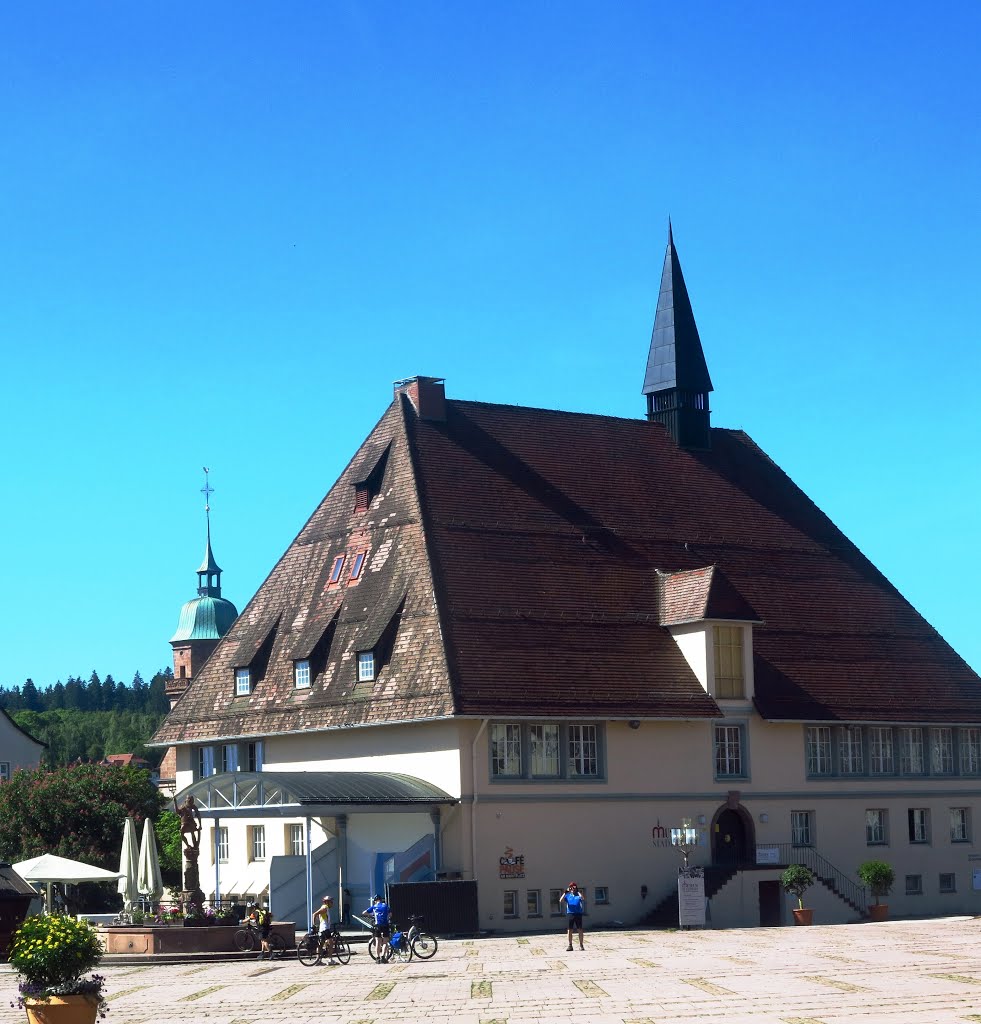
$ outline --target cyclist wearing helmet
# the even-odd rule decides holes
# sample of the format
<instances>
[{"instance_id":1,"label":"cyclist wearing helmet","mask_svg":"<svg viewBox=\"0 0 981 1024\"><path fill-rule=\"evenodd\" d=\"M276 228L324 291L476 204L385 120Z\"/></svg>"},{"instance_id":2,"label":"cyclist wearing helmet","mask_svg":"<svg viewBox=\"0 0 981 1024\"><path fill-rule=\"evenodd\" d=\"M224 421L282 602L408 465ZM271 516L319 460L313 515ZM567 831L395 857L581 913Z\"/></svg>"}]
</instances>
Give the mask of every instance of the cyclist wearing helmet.
<instances>
[{"instance_id":1,"label":"cyclist wearing helmet","mask_svg":"<svg viewBox=\"0 0 981 1024\"><path fill-rule=\"evenodd\" d=\"M373 917L375 924L372 930L377 956L377 962L382 963L385 942L390 934L390 906L377 894L372 897L371 905L364 911L363 915L369 914Z\"/></svg>"}]
</instances>

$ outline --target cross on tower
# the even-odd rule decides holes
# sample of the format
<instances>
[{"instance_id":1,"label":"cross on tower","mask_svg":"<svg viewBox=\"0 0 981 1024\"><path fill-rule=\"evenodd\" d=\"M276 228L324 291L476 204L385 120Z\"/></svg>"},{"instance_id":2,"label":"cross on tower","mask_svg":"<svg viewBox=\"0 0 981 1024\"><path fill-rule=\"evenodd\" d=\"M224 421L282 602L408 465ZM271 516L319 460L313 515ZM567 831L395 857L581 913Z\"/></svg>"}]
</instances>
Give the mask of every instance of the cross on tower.
<instances>
[{"instance_id":1,"label":"cross on tower","mask_svg":"<svg viewBox=\"0 0 981 1024\"><path fill-rule=\"evenodd\" d=\"M205 487L201 489L201 493L205 494L206 503L205 508L205 512L210 512L210 494L215 492L210 486L208 479L208 475L210 471L208 467L202 467L205 474Z\"/></svg>"}]
</instances>

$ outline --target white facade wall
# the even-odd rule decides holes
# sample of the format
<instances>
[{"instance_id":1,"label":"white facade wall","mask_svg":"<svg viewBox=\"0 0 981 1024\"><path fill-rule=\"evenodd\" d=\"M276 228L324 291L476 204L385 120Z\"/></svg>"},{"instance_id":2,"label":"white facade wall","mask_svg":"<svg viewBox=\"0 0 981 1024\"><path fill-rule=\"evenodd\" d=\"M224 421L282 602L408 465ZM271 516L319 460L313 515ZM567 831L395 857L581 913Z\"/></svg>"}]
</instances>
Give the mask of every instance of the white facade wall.
<instances>
[{"instance_id":1,"label":"white facade wall","mask_svg":"<svg viewBox=\"0 0 981 1024\"><path fill-rule=\"evenodd\" d=\"M751 844L790 843L792 811L812 813L814 849L849 878L857 880L857 866L867 859L884 859L896 870L897 884L888 901L895 916L981 912L981 891L974 889L974 867L981 862L975 831L981 827L981 778L806 778L804 725L764 723L747 702L725 702L726 722L743 724L746 737L744 780L715 778L712 721L602 723L604 776L597 781L492 781L489 723L477 720L391 726L269 738L265 747L265 767L270 770L357 770L398 772L426 779L460 798L459 805L441 810L442 870L479 881L480 927L499 931L562 928L561 918L549 912L549 892L576 880L587 895L588 925L638 922L673 891L682 857L669 843L670 829L688 817L702 832L704 843L691 854L691 864L710 865L713 821L729 805L739 805L749 822ZM428 813L395 815L357 814L348 815L348 878L359 895L366 894L375 853L402 850L433 829ZM779 877L774 868L742 872L712 898L710 927L759 924L759 883ZM231 863L222 866L222 878L252 877L261 867L248 861L248 826L263 821L228 820ZM824 923L855 920L856 912L819 885L805 900ZM889 826L886 846L867 845L864 819L868 808L885 809ZM931 827L928 843L909 843L907 814L910 807L927 809ZM267 857L286 852L284 819L266 819ZM950 808L967 807L970 826L968 842L950 842ZM182 749L178 778L190 782L190 748ZM315 830L315 847L331 833L332 818ZM922 892L906 895L906 876L919 876ZM941 875L953 876L955 892L940 893ZM538 916L529 915L529 893L540 893ZM506 894L514 892L517 914L505 916ZM202 887L210 891L206 858L202 856ZM608 904L596 905L596 888L606 889ZM783 897L784 921L790 923L791 897Z\"/></svg>"},{"instance_id":2,"label":"white facade wall","mask_svg":"<svg viewBox=\"0 0 981 1024\"><path fill-rule=\"evenodd\" d=\"M20 730L4 713L0 711L0 780L9 778L15 771L23 769L35 769L39 766L43 745Z\"/></svg>"}]
</instances>

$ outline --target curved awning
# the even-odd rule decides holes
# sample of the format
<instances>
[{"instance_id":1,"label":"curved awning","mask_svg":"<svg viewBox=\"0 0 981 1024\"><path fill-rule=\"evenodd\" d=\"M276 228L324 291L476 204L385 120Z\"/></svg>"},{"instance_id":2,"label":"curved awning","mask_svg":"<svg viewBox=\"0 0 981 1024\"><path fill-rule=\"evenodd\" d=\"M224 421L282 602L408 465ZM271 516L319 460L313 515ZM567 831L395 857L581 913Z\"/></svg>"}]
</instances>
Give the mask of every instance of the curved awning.
<instances>
[{"instance_id":1,"label":"curved awning","mask_svg":"<svg viewBox=\"0 0 981 1024\"><path fill-rule=\"evenodd\" d=\"M425 812L443 805L456 803L457 799L432 784L411 776L391 773L302 771L296 772L263 771L221 773L202 779L181 791L175 798L179 804L189 795L193 797L202 818L243 817L314 817L353 813Z\"/></svg>"}]
</instances>

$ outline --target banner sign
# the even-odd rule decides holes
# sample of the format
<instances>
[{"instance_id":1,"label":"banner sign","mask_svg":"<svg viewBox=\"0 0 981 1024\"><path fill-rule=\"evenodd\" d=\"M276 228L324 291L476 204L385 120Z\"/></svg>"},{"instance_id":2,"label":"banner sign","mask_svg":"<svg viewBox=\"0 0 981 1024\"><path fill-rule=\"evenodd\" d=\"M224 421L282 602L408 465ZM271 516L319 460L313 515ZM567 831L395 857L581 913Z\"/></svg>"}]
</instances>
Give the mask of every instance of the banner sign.
<instances>
[{"instance_id":1,"label":"banner sign","mask_svg":"<svg viewBox=\"0 0 981 1024\"><path fill-rule=\"evenodd\" d=\"M703 869L699 867L691 867L687 871L679 870L678 885L679 909L679 923L680 927L704 926L706 921L705 912L705 890Z\"/></svg>"}]
</instances>

